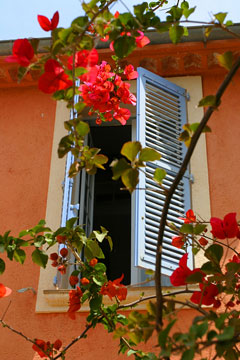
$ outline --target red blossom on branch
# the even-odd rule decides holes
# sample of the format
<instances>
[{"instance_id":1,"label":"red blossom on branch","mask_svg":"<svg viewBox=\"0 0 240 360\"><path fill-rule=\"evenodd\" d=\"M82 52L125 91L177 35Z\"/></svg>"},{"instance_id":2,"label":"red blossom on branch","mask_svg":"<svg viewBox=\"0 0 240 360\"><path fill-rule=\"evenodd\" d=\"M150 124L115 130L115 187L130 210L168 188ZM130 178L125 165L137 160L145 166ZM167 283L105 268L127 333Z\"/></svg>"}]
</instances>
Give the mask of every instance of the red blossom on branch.
<instances>
[{"instance_id":1,"label":"red blossom on branch","mask_svg":"<svg viewBox=\"0 0 240 360\"><path fill-rule=\"evenodd\" d=\"M82 67L89 68L93 66L97 65L99 57L96 49L92 49L91 51L87 50L82 50L78 52L76 52L75 57L75 67ZM68 69L72 70L73 64L73 56L70 56L67 63Z\"/></svg>"},{"instance_id":2,"label":"red blossom on branch","mask_svg":"<svg viewBox=\"0 0 240 360\"><path fill-rule=\"evenodd\" d=\"M30 64L31 61L34 56L34 50L30 42L25 38L26 39L19 39L14 42L12 51L12 55L9 56L5 58L5 61L8 62L17 63L21 66L26 67Z\"/></svg>"},{"instance_id":3,"label":"red blossom on branch","mask_svg":"<svg viewBox=\"0 0 240 360\"><path fill-rule=\"evenodd\" d=\"M184 237L182 236L174 236L172 239L172 246L176 247L181 249L183 246L185 242L184 241Z\"/></svg>"},{"instance_id":4,"label":"red blossom on branch","mask_svg":"<svg viewBox=\"0 0 240 360\"><path fill-rule=\"evenodd\" d=\"M51 355L51 352L49 352L50 348L50 344L48 341L47 343L43 340L39 339L35 339L35 343L32 347L32 349L38 353L41 358L46 357L46 353L47 354Z\"/></svg>"},{"instance_id":5,"label":"red blossom on branch","mask_svg":"<svg viewBox=\"0 0 240 360\"><path fill-rule=\"evenodd\" d=\"M37 17L39 24L44 31L51 31L55 29L58 25L59 21L59 13L60 12L56 11L53 16L51 20L50 21L47 17L40 15L37 16Z\"/></svg>"},{"instance_id":6,"label":"red blossom on branch","mask_svg":"<svg viewBox=\"0 0 240 360\"><path fill-rule=\"evenodd\" d=\"M59 90L63 90L68 88L72 86L73 82L69 79L67 74L64 73L64 70L58 62L58 61L51 59L49 59L45 64L45 72L39 79L38 85L39 89L45 93L51 94Z\"/></svg>"},{"instance_id":7,"label":"red blossom on branch","mask_svg":"<svg viewBox=\"0 0 240 360\"><path fill-rule=\"evenodd\" d=\"M78 276L71 275L69 278L69 281L70 285L74 287L79 281L79 280Z\"/></svg>"},{"instance_id":8,"label":"red blossom on branch","mask_svg":"<svg viewBox=\"0 0 240 360\"><path fill-rule=\"evenodd\" d=\"M12 290L10 288L6 287L1 283L0 284L0 298L3 297L9 296L12 292Z\"/></svg>"},{"instance_id":9,"label":"red blossom on branch","mask_svg":"<svg viewBox=\"0 0 240 360\"><path fill-rule=\"evenodd\" d=\"M187 261L188 255L187 253L183 255L179 262L179 267L176 269L174 271L170 277L171 284L174 286L180 286L185 285L188 283L186 281L189 276L197 272L199 272L202 274L202 278L204 278L205 274L198 268L191 270L187 265Z\"/></svg>"},{"instance_id":10,"label":"red blossom on branch","mask_svg":"<svg viewBox=\"0 0 240 360\"><path fill-rule=\"evenodd\" d=\"M133 65L130 64L126 66L124 70L124 74L125 74L128 80L136 79L138 76L138 74L136 70L135 72Z\"/></svg>"},{"instance_id":11,"label":"red blossom on branch","mask_svg":"<svg viewBox=\"0 0 240 360\"><path fill-rule=\"evenodd\" d=\"M219 239L233 238L238 236L239 234L239 230L238 225L236 219L236 213L230 213L225 216L223 220L222 219L213 217L210 219L210 223L212 227L212 231L213 236Z\"/></svg>"},{"instance_id":12,"label":"red blossom on branch","mask_svg":"<svg viewBox=\"0 0 240 360\"><path fill-rule=\"evenodd\" d=\"M135 39L137 47L141 48L145 46L150 43L150 41L148 37L144 35L144 33L143 32L138 30L138 33L141 34L137 37Z\"/></svg>"},{"instance_id":13,"label":"red blossom on branch","mask_svg":"<svg viewBox=\"0 0 240 360\"><path fill-rule=\"evenodd\" d=\"M184 218L182 217L178 218L184 220L184 223L191 223L196 221L196 217L193 211L194 210L189 209L186 213L186 217Z\"/></svg>"},{"instance_id":14,"label":"red blossom on branch","mask_svg":"<svg viewBox=\"0 0 240 360\"><path fill-rule=\"evenodd\" d=\"M112 300L112 298L116 296L120 301L123 300L125 300L127 295L127 288L120 282L123 280L124 274L122 274L122 276L120 278L116 279L113 281L109 280L107 283L102 286L100 293L103 295L108 295L111 300Z\"/></svg>"},{"instance_id":15,"label":"red blossom on branch","mask_svg":"<svg viewBox=\"0 0 240 360\"><path fill-rule=\"evenodd\" d=\"M69 291L69 303L68 316L72 319L74 320L75 318L75 314L81 307L81 298L83 294L80 288L78 287L76 288L78 289Z\"/></svg>"},{"instance_id":16,"label":"red blossom on branch","mask_svg":"<svg viewBox=\"0 0 240 360\"><path fill-rule=\"evenodd\" d=\"M219 293L217 286L214 284L210 284L202 283L198 285L200 286L201 291L194 292L190 299L193 303L198 304L201 302L202 305L207 305L207 306L211 305L215 303L216 307L219 307L219 302L215 298Z\"/></svg>"},{"instance_id":17,"label":"red blossom on branch","mask_svg":"<svg viewBox=\"0 0 240 360\"><path fill-rule=\"evenodd\" d=\"M136 97L129 91L130 84L123 82L120 76L111 71L111 66L104 61L99 65L94 65L88 73L80 76L80 79L84 82L80 85L79 90L85 104L91 108L89 114L96 112L98 116L96 121L99 125L103 121L110 121L114 118L119 121L123 125L125 125L131 114L128 109L120 107L121 103L136 105ZM137 73L131 64L130 73Z\"/></svg>"},{"instance_id":18,"label":"red blossom on branch","mask_svg":"<svg viewBox=\"0 0 240 360\"><path fill-rule=\"evenodd\" d=\"M98 263L98 260L95 258L94 258L90 260L89 265L93 267Z\"/></svg>"}]
</instances>

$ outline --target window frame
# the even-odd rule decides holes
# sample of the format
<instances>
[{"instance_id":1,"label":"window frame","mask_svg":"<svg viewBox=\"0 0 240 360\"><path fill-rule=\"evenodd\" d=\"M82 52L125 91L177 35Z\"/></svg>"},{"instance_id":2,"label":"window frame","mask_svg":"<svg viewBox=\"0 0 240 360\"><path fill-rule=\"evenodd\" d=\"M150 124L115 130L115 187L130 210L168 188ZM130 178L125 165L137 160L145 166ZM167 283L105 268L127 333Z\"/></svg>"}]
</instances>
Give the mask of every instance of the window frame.
<instances>
[{"instance_id":1,"label":"window frame","mask_svg":"<svg viewBox=\"0 0 240 360\"><path fill-rule=\"evenodd\" d=\"M46 208L46 219L47 225L54 229L59 227L61 219L62 189L61 184L64 177L65 163L65 159L58 159L57 154L57 150L59 139L65 135L65 130L62 122L69 119L69 110L62 101L57 103L51 163L50 170L49 187ZM210 203L206 145L205 134L203 134L197 146L190 163L190 171L194 178L194 182L191 187L192 199L192 208L199 216L210 217ZM56 269L51 266L50 261L45 269L40 268L40 273L36 306L36 313L61 312L66 312L68 305L68 290L57 290L53 284L53 279L56 274ZM184 77L175 77L168 79L182 87L186 88L190 95L190 101L187 102L189 123L199 122L203 114L203 108L197 108L198 101L202 96L202 81L200 76L188 76ZM142 291L139 288L133 289L129 286L129 299L136 299ZM195 266L198 267L203 263L203 253L199 252L195 258ZM51 247L50 252L57 251L57 244L55 249ZM149 293L154 293L153 288L148 288ZM84 306L81 311L88 311ZM201 168L197 165L201 162ZM135 282L133 275L132 281Z\"/></svg>"}]
</instances>

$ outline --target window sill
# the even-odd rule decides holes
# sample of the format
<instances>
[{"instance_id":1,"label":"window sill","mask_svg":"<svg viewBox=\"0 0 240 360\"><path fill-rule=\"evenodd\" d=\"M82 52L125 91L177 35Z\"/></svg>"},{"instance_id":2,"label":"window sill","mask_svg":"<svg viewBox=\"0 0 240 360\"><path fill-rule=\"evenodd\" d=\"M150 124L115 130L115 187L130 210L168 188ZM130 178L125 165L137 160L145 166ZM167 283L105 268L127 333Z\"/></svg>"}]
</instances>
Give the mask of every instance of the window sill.
<instances>
[{"instance_id":1,"label":"window sill","mask_svg":"<svg viewBox=\"0 0 240 360\"><path fill-rule=\"evenodd\" d=\"M41 306L38 306L36 310L37 313L62 313L67 311L68 307L68 297L69 290L57 290L43 290L43 294L42 299ZM154 301L155 297L155 287L129 287L128 292L127 300L121 302L122 305L128 304L132 304L138 300L142 297L147 297L147 300L140 302L137 307L138 310L146 310L146 303L150 300ZM185 301L190 299L191 294L177 294L173 299L180 301ZM165 293L170 292L176 292L186 289L183 287L172 287L170 288L168 287L163 289ZM114 300L111 301L107 296L104 296L104 305L110 305L114 303ZM88 303L82 305L80 312L88 312L89 308ZM191 287L191 290L200 290L195 288ZM183 305L179 305L176 307L180 307Z\"/></svg>"}]
</instances>

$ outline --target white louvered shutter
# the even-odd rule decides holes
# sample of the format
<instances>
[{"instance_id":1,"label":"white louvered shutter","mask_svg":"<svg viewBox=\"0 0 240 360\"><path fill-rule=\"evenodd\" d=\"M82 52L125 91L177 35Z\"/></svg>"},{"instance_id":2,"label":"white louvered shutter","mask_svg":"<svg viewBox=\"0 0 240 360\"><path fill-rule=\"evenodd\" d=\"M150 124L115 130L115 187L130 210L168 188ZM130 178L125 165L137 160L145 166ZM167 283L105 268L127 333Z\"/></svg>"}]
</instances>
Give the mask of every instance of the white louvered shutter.
<instances>
[{"instance_id":1,"label":"white louvered shutter","mask_svg":"<svg viewBox=\"0 0 240 360\"><path fill-rule=\"evenodd\" d=\"M136 198L135 247L135 265L146 268L155 270L155 255L159 225L165 197L163 193L157 193L160 189L156 183L147 176L153 177L154 172L157 167L163 168L168 172L163 184L165 188L169 188L181 164L186 151L184 143L177 141L182 129L182 125L187 122L186 105L186 90L142 68L138 68L137 93L137 112L136 137L141 143L143 147L150 147L160 152L162 156L159 162L148 163L145 169L146 175L140 174L139 190L137 190ZM179 226L183 223L178 217L184 217L185 212L191 207L190 202L190 193L189 172L186 172L175 193L171 202L167 220ZM162 258L162 267L161 271L163 275L171 275L172 271L177 268L184 251L171 245L172 236L177 235L167 226L164 235ZM189 251L188 264L192 268L192 253Z\"/></svg>"}]
</instances>

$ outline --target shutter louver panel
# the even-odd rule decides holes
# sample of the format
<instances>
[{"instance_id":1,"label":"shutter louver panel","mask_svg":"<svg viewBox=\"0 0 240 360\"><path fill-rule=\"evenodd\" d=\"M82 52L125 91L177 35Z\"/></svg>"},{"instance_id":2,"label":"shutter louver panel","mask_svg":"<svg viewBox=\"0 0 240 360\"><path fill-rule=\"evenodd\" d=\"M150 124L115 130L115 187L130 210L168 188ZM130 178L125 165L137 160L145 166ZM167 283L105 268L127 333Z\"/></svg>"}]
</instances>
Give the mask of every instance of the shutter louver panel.
<instances>
[{"instance_id":1,"label":"shutter louver panel","mask_svg":"<svg viewBox=\"0 0 240 360\"><path fill-rule=\"evenodd\" d=\"M167 189L170 187L181 164L184 156L185 151L183 143L179 142L178 138L182 130L182 125L186 123L186 105L185 90L166 80L144 69L139 68L137 100L137 138L141 143L143 147L150 147L155 149L160 152L162 156L160 161L152 163L147 163L145 170L146 175L142 174L140 176L139 188L145 190L138 190L136 196L136 234L135 243L136 247L135 260L135 265L146 268L155 269L155 255L158 233L159 224L164 203L165 196L158 185L152 180L154 172L157 167L163 168L167 171L167 175L163 182L163 186ZM170 206L167 220L180 227L183 221L178 218L183 217L185 213L190 207L190 194L189 173L186 172L173 197ZM184 251L171 245L172 239L176 234L167 226L164 235L162 262L162 274L170 276L172 271L177 268ZM192 256L189 256L189 266L191 266Z\"/></svg>"}]
</instances>

